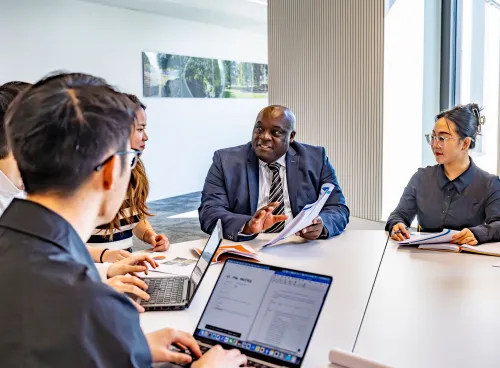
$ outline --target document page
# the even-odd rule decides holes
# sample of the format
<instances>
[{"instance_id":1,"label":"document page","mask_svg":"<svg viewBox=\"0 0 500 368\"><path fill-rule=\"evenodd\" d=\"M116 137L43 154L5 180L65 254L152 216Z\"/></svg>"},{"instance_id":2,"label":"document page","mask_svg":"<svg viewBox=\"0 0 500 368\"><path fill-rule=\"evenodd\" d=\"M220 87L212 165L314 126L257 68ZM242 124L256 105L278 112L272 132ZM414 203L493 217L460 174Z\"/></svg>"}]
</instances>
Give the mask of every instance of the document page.
<instances>
[{"instance_id":1,"label":"document page","mask_svg":"<svg viewBox=\"0 0 500 368\"><path fill-rule=\"evenodd\" d=\"M328 288L328 284L299 278L276 273L272 280L256 317L254 325L250 333L249 340L253 343L286 351L299 357L303 357L304 351L311 335L324 298Z\"/></svg>"},{"instance_id":2,"label":"document page","mask_svg":"<svg viewBox=\"0 0 500 368\"><path fill-rule=\"evenodd\" d=\"M246 266L230 263L225 266L212 296L198 328L221 333L236 337L242 340L247 340L248 335L267 288L274 274L274 271Z\"/></svg>"},{"instance_id":3,"label":"document page","mask_svg":"<svg viewBox=\"0 0 500 368\"><path fill-rule=\"evenodd\" d=\"M313 220L318 216L320 212L333 190L334 186L333 184L328 183L323 185L318 199L315 203L306 205L298 215L292 219L278 235L278 236L267 243L262 247L271 246L305 228L312 224Z\"/></svg>"},{"instance_id":4,"label":"document page","mask_svg":"<svg viewBox=\"0 0 500 368\"><path fill-rule=\"evenodd\" d=\"M189 259L181 257L175 257L177 258L160 263L158 267L154 268L149 264L147 264L149 271L154 272L168 274L186 276L190 276L194 268L197 261L193 259Z\"/></svg>"}]
</instances>

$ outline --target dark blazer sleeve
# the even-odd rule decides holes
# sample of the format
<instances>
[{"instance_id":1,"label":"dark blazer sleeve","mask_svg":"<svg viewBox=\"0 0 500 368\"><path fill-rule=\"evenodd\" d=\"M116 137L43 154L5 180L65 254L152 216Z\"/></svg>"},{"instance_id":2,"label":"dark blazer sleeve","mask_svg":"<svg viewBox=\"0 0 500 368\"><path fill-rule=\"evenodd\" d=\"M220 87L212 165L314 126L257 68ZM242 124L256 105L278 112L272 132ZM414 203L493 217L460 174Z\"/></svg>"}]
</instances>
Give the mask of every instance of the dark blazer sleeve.
<instances>
[{"instance_id":1,"label":"dark blazer sleeve","mask_svg":"<svg viewBox=\"0 0 500 368\"><path fill-rule=\"evenodd\" d=\"M230 240L240 240L238 236L245 224L250 220L252 216L241 214L231 212L228 199L226 185L225 187L224 173L219 152L215 152L212 164L207 175L202 193L201 205L198 210L201 229L206 233L211 233L216 224L217 220L221 219L224 237Z\"/></svg>"},{"instance_id":2,"label":"dark blazer sleeve","mask_svg":"<svg viewBox=\"0 0 500 368\"><path fill-rule=\"evenodd\" d=\"M349 221L350 213L340 186L337 180L334 169L326 155L325 148L322 149L323 159L323 166L321 172L321 185L328 183L334 184L334 189L321 211L320 215L327 231L326 237L330 237L338 235L344 231Z\"/></svg>"},{"instance_id":3,"label":"dark blazer sleeve","mask_svg":"<svg viewBox=\"0 0 500 368\"><path fill-rule=\"evenodd\" d=\"M485 205L485 224L469 228L480 244L488 242L496 242L500 241L500 179L496 178L492 182Z\"/></svg>"},{"instance_id":4,"label":"dark blazer sleeve","mask_svg":"<svg viewBox=\"0 0 500 368\"><path fill-rule=\"evenodd\" d=\"M391 231L394 226L399 223L404 223L408 228L415 218L417 212L416 193L416 189L418 184L419 178L419 171L413 175L408 184L404 190L403 194L396 209L391 213L387 221L385 228L386 231Z\"/></svg>"}]
</instances>

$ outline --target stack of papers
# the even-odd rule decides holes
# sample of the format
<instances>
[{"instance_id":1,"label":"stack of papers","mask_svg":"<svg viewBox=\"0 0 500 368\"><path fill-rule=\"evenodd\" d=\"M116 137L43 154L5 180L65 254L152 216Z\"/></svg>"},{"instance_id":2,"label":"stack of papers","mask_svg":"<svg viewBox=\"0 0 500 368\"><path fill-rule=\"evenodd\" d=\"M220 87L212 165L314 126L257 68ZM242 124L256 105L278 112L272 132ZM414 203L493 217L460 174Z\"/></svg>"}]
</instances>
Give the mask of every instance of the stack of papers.
<instances>
[{"instance_id":1,"label":"stack of papers","mask_svg":"<svg viewBox=\"0 0 500 368\"><path fill-rule=\"evenodd\" d=\"M229 245L219 246L219 247L212 261L212 265L219 262L224 262L228 258L236 258L240 257L247 258L260 262L258 255L251 247L239 244L235 245ZM203 249L199 248L195 248L194 251L199 255L201 255Z\"/></svg>"},{"instance_id":2,"label":"stack of papers","mask_svg":"<svg viewBox=\"0 0 500 368\"><path fill-rule=\"evenodd\" d=\"M500 243L490 243L477 246L452 244L450 243L453 236L458 233L458 231L446 229L438 233L420 233L418 232L409 234L411 238L397 243L401 245L418 245L418 249L423 250L433 250L459 253L463 252L479 254L491 256L500 256Z\"/></svg>"},{"instance_id":3,"label":"stack of papers","mask_svg":"<svg viewBox=\"0 0 500 368\"><path fill-rule=\"evenodd\" d=\"M430 233L416 232L410 233L410 238L403 241L398 242L398 244L403 245L410 245L427 244L446 243L450 243L454 235L458 233L458 231L446 229L441 232L437 233Z\"/></svg>"}]
</instances>

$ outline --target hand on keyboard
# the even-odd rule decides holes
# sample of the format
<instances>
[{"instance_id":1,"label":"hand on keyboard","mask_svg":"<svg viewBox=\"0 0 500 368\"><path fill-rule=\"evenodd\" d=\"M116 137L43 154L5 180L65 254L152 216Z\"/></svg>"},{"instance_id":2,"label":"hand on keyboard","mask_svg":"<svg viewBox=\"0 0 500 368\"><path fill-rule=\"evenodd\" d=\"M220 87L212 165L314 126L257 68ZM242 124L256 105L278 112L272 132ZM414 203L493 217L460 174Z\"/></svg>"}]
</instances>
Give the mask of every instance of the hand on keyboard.
<instances>
[{"instance_id":1,"label":"hand on keyboard","mask_svg":"<svg viewBox=\"0 0 500 368\"><path fill-rule=\"evenodd\" d=\"M127 293L129 297L131 297L131 301L140 313L144 312L144 308L137 303L133 300L138 297L145 300L149 300L150 296L143 290L147 290L147 286L145 282L137 277L130 275L118 275L120 276L115 276L106 280L105 283L117 291L121 293Z\"/></svg>"},{"instance_id":2,"label":"hand on keyboard","mask_svg":"<svg viewBox=\"0 0 500 368\"><path fill-rule=\"evenodd\" d=\"M200 348L193 336L185 332L169 328L165 328L148 334L146 336L153 360L153 362L170 362L180 364L186 364L191 362L193 358L189 355L179 352L174 352L168 348L173 344L177 344L189 349L196 358L201 356Z\"/></svg>"},{"instance_id":3,"label":"hand on keyboard","mask_svg":"<svg viewBox=\"0 0 500 368\"><path fill-rule=\"evenodd\" d=\"M192 368L235 368L245 366L247 362L246 356L242 354L239 350L235 349L229 350L225 350L219 345L213 347L206 353L200 358L191 365Z\"/></svg>"}]
</instances>

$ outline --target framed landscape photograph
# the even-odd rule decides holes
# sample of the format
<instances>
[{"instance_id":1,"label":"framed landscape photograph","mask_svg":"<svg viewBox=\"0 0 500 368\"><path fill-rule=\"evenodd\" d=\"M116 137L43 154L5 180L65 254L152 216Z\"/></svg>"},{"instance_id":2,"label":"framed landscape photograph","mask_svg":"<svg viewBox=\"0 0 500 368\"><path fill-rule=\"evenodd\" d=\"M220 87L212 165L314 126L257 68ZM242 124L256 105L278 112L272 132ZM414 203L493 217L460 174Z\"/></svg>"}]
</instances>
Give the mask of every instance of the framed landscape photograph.
<instances>
[{"instance_id":1,"label":"framed landscape photograph","mask_svg":"<svg viewBox=\"0 0 500 368\"><path fill-rule=\"evenodd\" d=\"M267 64L231 61L151 52L142 52L143 66L143 91L144 97L189 98L266 98L268 91L268 75Z\"/></svg>"}]
</instances>

